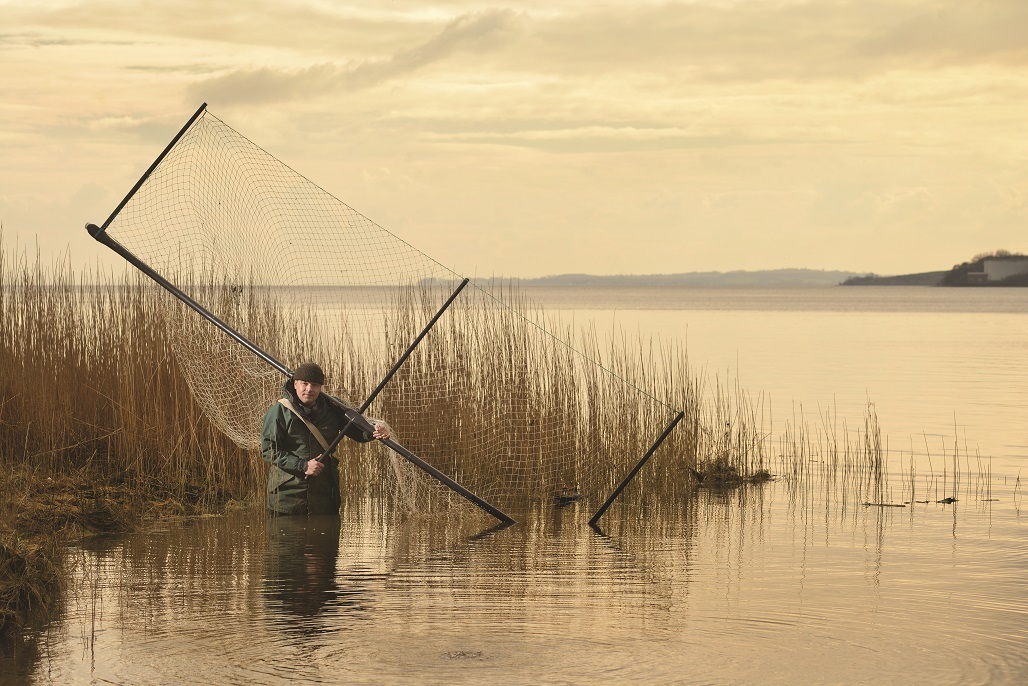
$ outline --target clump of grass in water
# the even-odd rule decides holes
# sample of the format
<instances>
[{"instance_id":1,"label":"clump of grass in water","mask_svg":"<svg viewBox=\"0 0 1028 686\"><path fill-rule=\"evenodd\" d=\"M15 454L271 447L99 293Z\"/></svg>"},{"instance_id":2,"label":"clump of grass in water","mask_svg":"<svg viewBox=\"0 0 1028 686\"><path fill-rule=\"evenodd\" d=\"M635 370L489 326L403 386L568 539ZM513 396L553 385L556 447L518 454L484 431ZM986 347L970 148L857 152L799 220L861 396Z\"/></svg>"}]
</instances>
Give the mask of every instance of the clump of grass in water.
<instances>
[{"instance_id":1,"label":"clump of grass in water","mask_svg":"<svg viewBox=\"0 0 1028 686\"><path fill-rule=\"evenodd\" d=\"M35 618L45 619L51 612L63 588L64 578L61 548L54 536L31 542L17 537L0 536L0 639L14 634Z\"/></svg>"},{"instance_id":2,"label":"clump of grass in water","mask_svg":"<svg viewBox=\"0 0 1028 686\"><path fill-rule=\"evenodd\" d=\"M773 476L770 472L764 469L760 469L750 474L741 474L737 466L723 458L719 458L702 464L703 472L696 469L690 471L698 483L707 486L720 487L740 485L744 483L759 483L772 480Z\"/></svg>"},{"instance_id":3,"label":"clump of grass in water","mask_svg":"<svg viewBox=\"0 0 1028 686\"><path fill-rule=\"evenodd\" d=\"M44 621L53 614L64 588L65 544L71 538L126 531L136 527L145 504L138 501L139 492L127 488L94 483L91 475L83 470L68 473L60 480L49 477L40 478L24 467L14 467L0 471L0 491L6 495L0 503L0 634L14 632L35 620Z\"/></svg>"}]
</instances>

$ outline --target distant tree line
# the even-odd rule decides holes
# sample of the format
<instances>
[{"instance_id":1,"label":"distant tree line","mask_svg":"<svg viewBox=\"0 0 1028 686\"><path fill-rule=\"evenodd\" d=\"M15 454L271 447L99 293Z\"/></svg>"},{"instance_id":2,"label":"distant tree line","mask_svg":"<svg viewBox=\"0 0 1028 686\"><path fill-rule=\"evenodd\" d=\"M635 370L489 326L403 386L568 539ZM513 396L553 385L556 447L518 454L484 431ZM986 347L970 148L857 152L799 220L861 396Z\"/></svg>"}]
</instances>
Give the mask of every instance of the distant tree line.
<instances>
[{"instance_id":1,"label":"distant tree line","mask_svg":"<svg viewBox=\"0 0 1028 686\"><path fill-rule=\"evenodd\" d=\"M1001 286L1028 286L1028 274L1017 274L998 281L984 282L976 280L969 275L985 272L985 260L1019 260L1028 259L1028 255L1000 249L993 252L981 253L977 255L970 261L955 265L950 271L944 274L941 285L952 286L976 286L980 285Z\"/></svg>"},{"instance_id":2,"label":"distant tree line","mask_svg":"<svg viewBox=\"0 0 1028 686\"><path fill-rule=\"evenodd\" d=\"M978 254L972 260L958 264L948 271L940 271L892 276L880 276L873 273L847 278L841 285L851 286L868 285L936 285L961 287L966 286L1028 286L1028 274L1017 274L997 281L986 281L979 277L973 277L972 274L980 274L985 272L985 260L1019 260L1028 259L1028 255L1002 250Z\"/></svg>"},{"instance_id":3,"label":"distant tree line","mask_svg":"<svg viewBox=\"0 0 1028 686\"><path fill-rule=\"evenodd\" d=\"M850 277L841 283L841 285L848 286L873 285L880 286L884 285L909 286L935 286L940 285L946 272L938 271L894 276L882 276L872 273L866 275Z\"/></svg>"}]
</instances>

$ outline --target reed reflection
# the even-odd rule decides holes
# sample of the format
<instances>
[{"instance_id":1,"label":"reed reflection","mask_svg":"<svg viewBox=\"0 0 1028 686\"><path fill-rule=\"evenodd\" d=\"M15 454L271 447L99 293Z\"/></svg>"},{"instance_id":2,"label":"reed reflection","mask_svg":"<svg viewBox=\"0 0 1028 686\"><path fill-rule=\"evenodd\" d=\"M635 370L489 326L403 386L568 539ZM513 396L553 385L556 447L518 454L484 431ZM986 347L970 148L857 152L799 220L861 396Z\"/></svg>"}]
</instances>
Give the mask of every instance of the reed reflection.
<instances>
[{"instance_id":1,"label":"reed reflection","mask_svg":"<svg viewBox=\"0 0 1028 686\"><path fill-rule=\"evenodd\" d=\"M0 638L0 675L2 675L2 682L11 686L27 686L33 683L32 676L32 669L40 660L39 638L34 635L7 635Z\"/></svg>"}]
</instances>

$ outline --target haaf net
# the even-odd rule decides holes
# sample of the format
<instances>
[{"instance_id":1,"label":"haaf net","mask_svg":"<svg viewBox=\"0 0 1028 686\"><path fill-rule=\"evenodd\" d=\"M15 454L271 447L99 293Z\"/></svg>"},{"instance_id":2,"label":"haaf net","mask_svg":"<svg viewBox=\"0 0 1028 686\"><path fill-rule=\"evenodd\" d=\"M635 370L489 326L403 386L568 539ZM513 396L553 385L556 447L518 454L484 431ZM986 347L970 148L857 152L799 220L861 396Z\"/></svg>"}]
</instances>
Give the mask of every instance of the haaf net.
<instances>
[{"instance_id":1,"label":"haaf net","mask_svg":"<svg viewBox=\"0 0 1028 686\"><path fill-rule=\"evenodd\" d=\"M309 359L320 362L329 376L326 391L358 407L462 283L462 278L309 181L203 109L105 225L106 233L202 306L289 368ZM587 356L575 348L571 330L547 319L508 285L486 282L467 285L372 402L367 414L384 418L407 449L501 510L525 512L535 503L562 505L576 500L596 509L638 462L677 413L654 395L652 379L640 379L613 357L605 367L596 362L598 345ZM284 374L169 296L165 321L182 372L207 415L238 445L255 450L259 444L262 416L281 393ZM449 509L462 502L428 476L382 448L381 457L343 442L343 478L349 491L385 495L413 513Z\"/></svg>"}]
</instances>

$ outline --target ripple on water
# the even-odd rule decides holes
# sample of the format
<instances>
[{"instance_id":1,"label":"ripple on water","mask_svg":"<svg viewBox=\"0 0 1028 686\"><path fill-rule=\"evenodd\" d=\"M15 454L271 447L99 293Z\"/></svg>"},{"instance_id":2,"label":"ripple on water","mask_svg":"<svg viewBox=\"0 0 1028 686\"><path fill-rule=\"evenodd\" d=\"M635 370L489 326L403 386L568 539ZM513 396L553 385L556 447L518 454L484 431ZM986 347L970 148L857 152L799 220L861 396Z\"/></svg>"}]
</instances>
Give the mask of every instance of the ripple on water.
<instances>
[{"instance_id":1,"label":"ripple on water","mask_svg":"<svg viewBox=\"0 0 1028 686\"><path fill-rule=\"evenodd\" d=\"M530 522L477 539L443 520L343 519L336 529L282 522L275 530L225 519L173 526L74 554L78 562L66 621L48 636L47 665L37 669L38 683L296 684L301 683L589 683L593 682L690 683L1023 683L1028 662L1028 545L1008 491L991 510L934 506L885 513L867 508L799 508L770 488L763 500L719 500L716 508L695 507L657 519L611 517L606 535L565 520L558 534Z\"/></svg>"}]
</instances>

